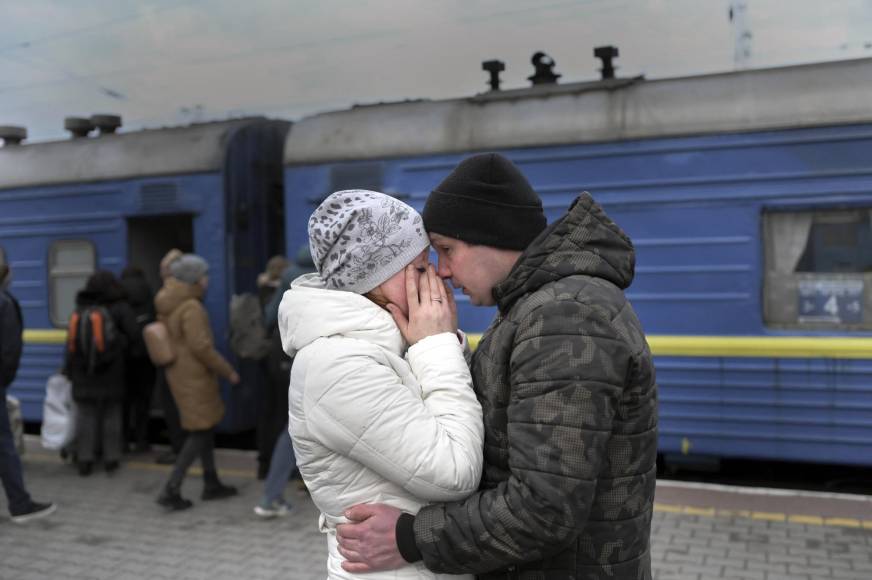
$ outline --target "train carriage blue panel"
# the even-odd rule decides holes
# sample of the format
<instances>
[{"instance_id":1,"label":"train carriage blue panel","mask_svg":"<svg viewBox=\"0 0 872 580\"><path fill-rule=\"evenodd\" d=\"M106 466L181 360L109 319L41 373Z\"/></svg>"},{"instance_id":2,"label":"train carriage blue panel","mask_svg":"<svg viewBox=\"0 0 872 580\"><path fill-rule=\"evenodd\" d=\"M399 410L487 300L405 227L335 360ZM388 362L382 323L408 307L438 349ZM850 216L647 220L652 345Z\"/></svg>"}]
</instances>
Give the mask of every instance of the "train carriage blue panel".
<instances>
[{"instance_id":1,"label":"train carriage blue panel","mask_svg":"<svg viewBox=\"0 0 872 580\"><path fill-rule=\"evenodd\" d=\"M26 192L28 203L24 203L14 194L0 193L0 202L11 215L43 216L6 221L0 233L0 243L4 246L14 278L10 289L20 300L27 328L52 328L57 326L49 317L48 260L50 246L57 241L83 239L93 244L97 258L96 268L119 272L127 262L127 234L125 217L139 214L140 192L145 183L139 180L110 185L78 185L62 188L40 188ZM218 175L195 175L161 179L160 184L171 184L181 193L173 209L173 213L188 213L198 218L193 221L194 244L210 264L210 275L216 280L224 280L223 208L207 202L222 186ZM63 345L35 345L26 343L20 372L12 390L22 398L24 416L28 420L39 419L47 376L59 369L63 351ZM221 333L226 327L227 287L221 283L211 287L204 300L215 328Z\"/></svg>"},{"instance_id":2,"label":"train carriage blue panel","mask_svg":"<svg viewBox=\"0 0 872 580\"><path fill-rule=\"evenodd\" d=\"M143 267L155 292L160 286L156 263L173 245L200 254L210 263L210 284L204 300L218 347L227 357L228 307L232 293L253 290L256 274L261 271L269 255L280 252L284 244L282 224L275 225L276 216L282 216L281 153L288 122L259 119L242 120L32 145L6 146L0 152L0 247L14 274L11 290L21 302L25 321L25 347L20 371L10 391L22 400L25 421L40 421L46 378L61 367L63 359L63 334L67 312L58 320L56 296L62 296L68 309L84 278L68 278L52 264L51 251L58 242L81 241L93 247L94 264L84 264L85 272L103 268L118 273L130 262ZM232 432L252 427L256 418L259 382L257 369L236 360L244 380L242 387L223 387L227 410L220 428Z\"/></svg>"},{"instance_id":3,"label":"train carriage blue panel","mask_svg":"<svg viewBox=\"0 0 872 580\"><path fill-rule=\"evenodd\" d=\"M610 88L608 106L589 96L597 87L520 92L504 97L489 95L463 100L378 105L314 117L294 125L286 149L287 203L300 202L299 217L335 188L356 187L355 182L336 182L336 174L377 173L380 190L407 200L420 211L431 189L467 154L491 150L503 152L518 165L542 197L549 222L561 215L580 192L589 190L634 241L637 255L636 279L627 293L654 345L658 337L804 337L821 343L841 338L872 338L872 263L855 254L872 248L867 236L872 228L872 111L854 100L872 87L872 60L779 70L695 79L665 81L652 82L649 101L643 84L627 84L626 93ZM660 396L660 451L718 457L748 457L872 465L872 347L867 358L768 356L665 356L655 350ZM799 216L792 228L809 240L801 262L818 263L817 270L797 266L784 277L768 259L777 215ZM461 327L482 333L494 315L493 309L473 308L458 295ZM693 99L695 83L722 86L723 102L699 103ZM467 118L466 132L448 135L443 126L420 119L454 119ZM406 132L383 137L381 131L392 114L406 120ZM288 220L288 231L303 240L304 219ZM619 102L627 114L622 120L609 117ZM820 98L818 109L807 109L812 98ZM747 102L747 111L731 102ZM837 79L851 86L832 86Z\"/></svg>"}]
</instances>

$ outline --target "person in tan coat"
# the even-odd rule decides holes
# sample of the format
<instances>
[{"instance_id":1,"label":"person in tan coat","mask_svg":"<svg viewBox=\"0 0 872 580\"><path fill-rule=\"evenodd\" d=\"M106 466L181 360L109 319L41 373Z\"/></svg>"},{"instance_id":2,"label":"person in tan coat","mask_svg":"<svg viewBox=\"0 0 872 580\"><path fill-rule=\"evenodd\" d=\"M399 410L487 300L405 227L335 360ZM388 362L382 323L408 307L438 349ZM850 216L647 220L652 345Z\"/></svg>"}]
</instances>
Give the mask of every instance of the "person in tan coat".
<instances>
[{"instance_id":1,"label":"person in tan coat","mask_svg":"<svg viewBox=\"0 0 872 580\"><path fill-rule=\"evenodd\" d=\"M201 302L208 285L208 265L204 259L194 254L184 254L171 265L172 278L168 278L155 300L158 318L167 325L176 360L165 369L171 392L180 412L181 425L189 434L178 456L169 479L157 501L161 505L174 511L190 508L193 503L181 497L180 489L187 471L196 458L200 456L204 477L203 500L219 499L236 495L236 489L220 483L214 461L214 429L224 415L224 406L218 382L219 375L235 385L239 382L239 376L233 368L215 348L207 312Z\"/></svg>"},{"instance_id":2,"label":"person in tan coat","mask_svg":"<svg viewBox=\"0 0 872 580\"><path fill-rule=\"evenodd\" d=\"M159 399L171 446L171 449L157 456L156 463L170 465L174 464L186 438L186 434L181 427L178 409L170 392L163 367L157 367L156 372L155 390ZM160 263L160 277L165 282L172 277L170 266L185 253L174 247L163 257Z\"/></svg>"}]
</instances>

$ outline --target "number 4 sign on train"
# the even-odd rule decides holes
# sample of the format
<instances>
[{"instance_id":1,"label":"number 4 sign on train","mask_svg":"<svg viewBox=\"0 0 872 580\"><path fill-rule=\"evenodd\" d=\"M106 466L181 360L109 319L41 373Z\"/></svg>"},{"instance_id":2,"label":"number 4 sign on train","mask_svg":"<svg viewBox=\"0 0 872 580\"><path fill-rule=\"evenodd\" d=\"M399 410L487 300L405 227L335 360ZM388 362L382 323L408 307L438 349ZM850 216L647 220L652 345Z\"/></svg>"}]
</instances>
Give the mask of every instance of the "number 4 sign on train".
<instances>
[{"instance_id":1,"label":"number 4 sign on train","mask_svg":"<svg viewBox=\"0 0 872 580\"><path fill-rule=\"evenodd\" d=\"M861 323L863 318L863 294L864 284L862 280L805 280L799 282L798 291L800 322L857 323Z\"/></svg>"}]
</instances>

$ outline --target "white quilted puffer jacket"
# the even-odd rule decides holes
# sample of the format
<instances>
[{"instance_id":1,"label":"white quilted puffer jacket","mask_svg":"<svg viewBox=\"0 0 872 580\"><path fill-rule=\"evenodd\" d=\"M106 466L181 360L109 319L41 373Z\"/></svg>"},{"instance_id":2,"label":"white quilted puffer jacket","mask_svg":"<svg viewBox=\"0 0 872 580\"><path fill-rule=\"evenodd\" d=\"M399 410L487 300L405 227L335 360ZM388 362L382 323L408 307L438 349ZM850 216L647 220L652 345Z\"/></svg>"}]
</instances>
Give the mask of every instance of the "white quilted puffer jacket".
<instances>
[{"instance_id":1,"label":"white quilted puffer jacket","mask_svg":"<svg viewBox=\"0 0 872 580\"><path fill-rule=\"evenodd\" d=\"M429 572L420 562L389 573L348 574L341 567L342 557L337 551L335 524L346 522L342 511L357 503L382 502L415 514L427 502L460 500L477 489L482 468L483 425L481 409L473 391L471 377L459 339L451 332L428 337L409 348L390 314L363 296L354 293L326 289L317 274L309 274L296 280L284 295L279 310L279 325L284 351L294 357L289 394L289 427L299 468L316 506L321 510L320 528L328 537L328 578L377 580L407 578L461 578Z\"/></svg>"}]
</instances>

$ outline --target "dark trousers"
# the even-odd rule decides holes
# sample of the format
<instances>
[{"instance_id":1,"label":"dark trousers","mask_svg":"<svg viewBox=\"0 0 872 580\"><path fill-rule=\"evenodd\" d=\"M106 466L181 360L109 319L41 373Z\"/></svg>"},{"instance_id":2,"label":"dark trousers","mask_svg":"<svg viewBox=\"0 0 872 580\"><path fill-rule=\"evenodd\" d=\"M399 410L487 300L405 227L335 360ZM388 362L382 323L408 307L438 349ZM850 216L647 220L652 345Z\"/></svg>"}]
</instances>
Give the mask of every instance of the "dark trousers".
<instances>
[{"instance_id":1,"label":"dark trousers","mask_svg":"<svg viewBox=\"0 0 872 580\"><path fill-rule=\"evenodd\" d=\"M185 431L181 427L179 412L176 404L169 387L164 369L158 368L156 371L156 389L160 402L166 424L172 450L177 454L181 451L186 437Z\"/></svg>"},{"instance_id":2,"label":"dark trousers","mask_svg":"<svg viewBox=\"0 0 872 580\"><path fill-rule=\"evenodd\" d=\"M257 460L264 476L269 468L276 442L288 423L288 390L289 374L279 377L269 371L268 365L264 374L266 378L264 382L263 395L260 401L257 424Z\"/></svg>"},{"instance_id":3,"label":"dark trousers","mask_svg":"<svg viewBox=\"0 0 872 580\"><path fill-rule=\"evenodd\" d=\"M154 366L146 359L136 359L130 361L127 368L127 379L123 418L125 442L130 440L139 448L145 448L148 444L148 424L150 416L151 399L155 384L156 376Z\"/></svg>"},{"instance_id":4,"label":"dark trousers","mask_svg":"<svg viewBox=\"0 0 872 580\"><path fill-rule=\"evenodd\" d=\"M30 508L31 498L25 488L23 479L21 462L16 448L6 405L6 388L0 388L0 434L0 476L8 501L9 512L14 516L24 513Z\"/></svg>"},{"instance_id":5,"label":"dark trousers","mask_svg":"<svg viewBox=\"0 0 872 580\"><path fill-rule=\"evenodd\" d=\"M187 436L174 465L168 484L171 487L179 488L183 482L189 468L198 456L205 476L215 472L214 451L214 429L200 431L190 431Z\"/></svg>"},{"instance_id":6,"label":"dark trousers","mask_svg":"<svg viewBox=\"0 0 872 580\"><path fill-rule=\"evenodd\" d=\"M119 461L121 457L122 437L122 401L104 400L77 400L78 422L76 437L77 461L82 462L93 462L96 458L98 450L102 450L102 457L104 462Z\"/></svg>"}]
</instances>

